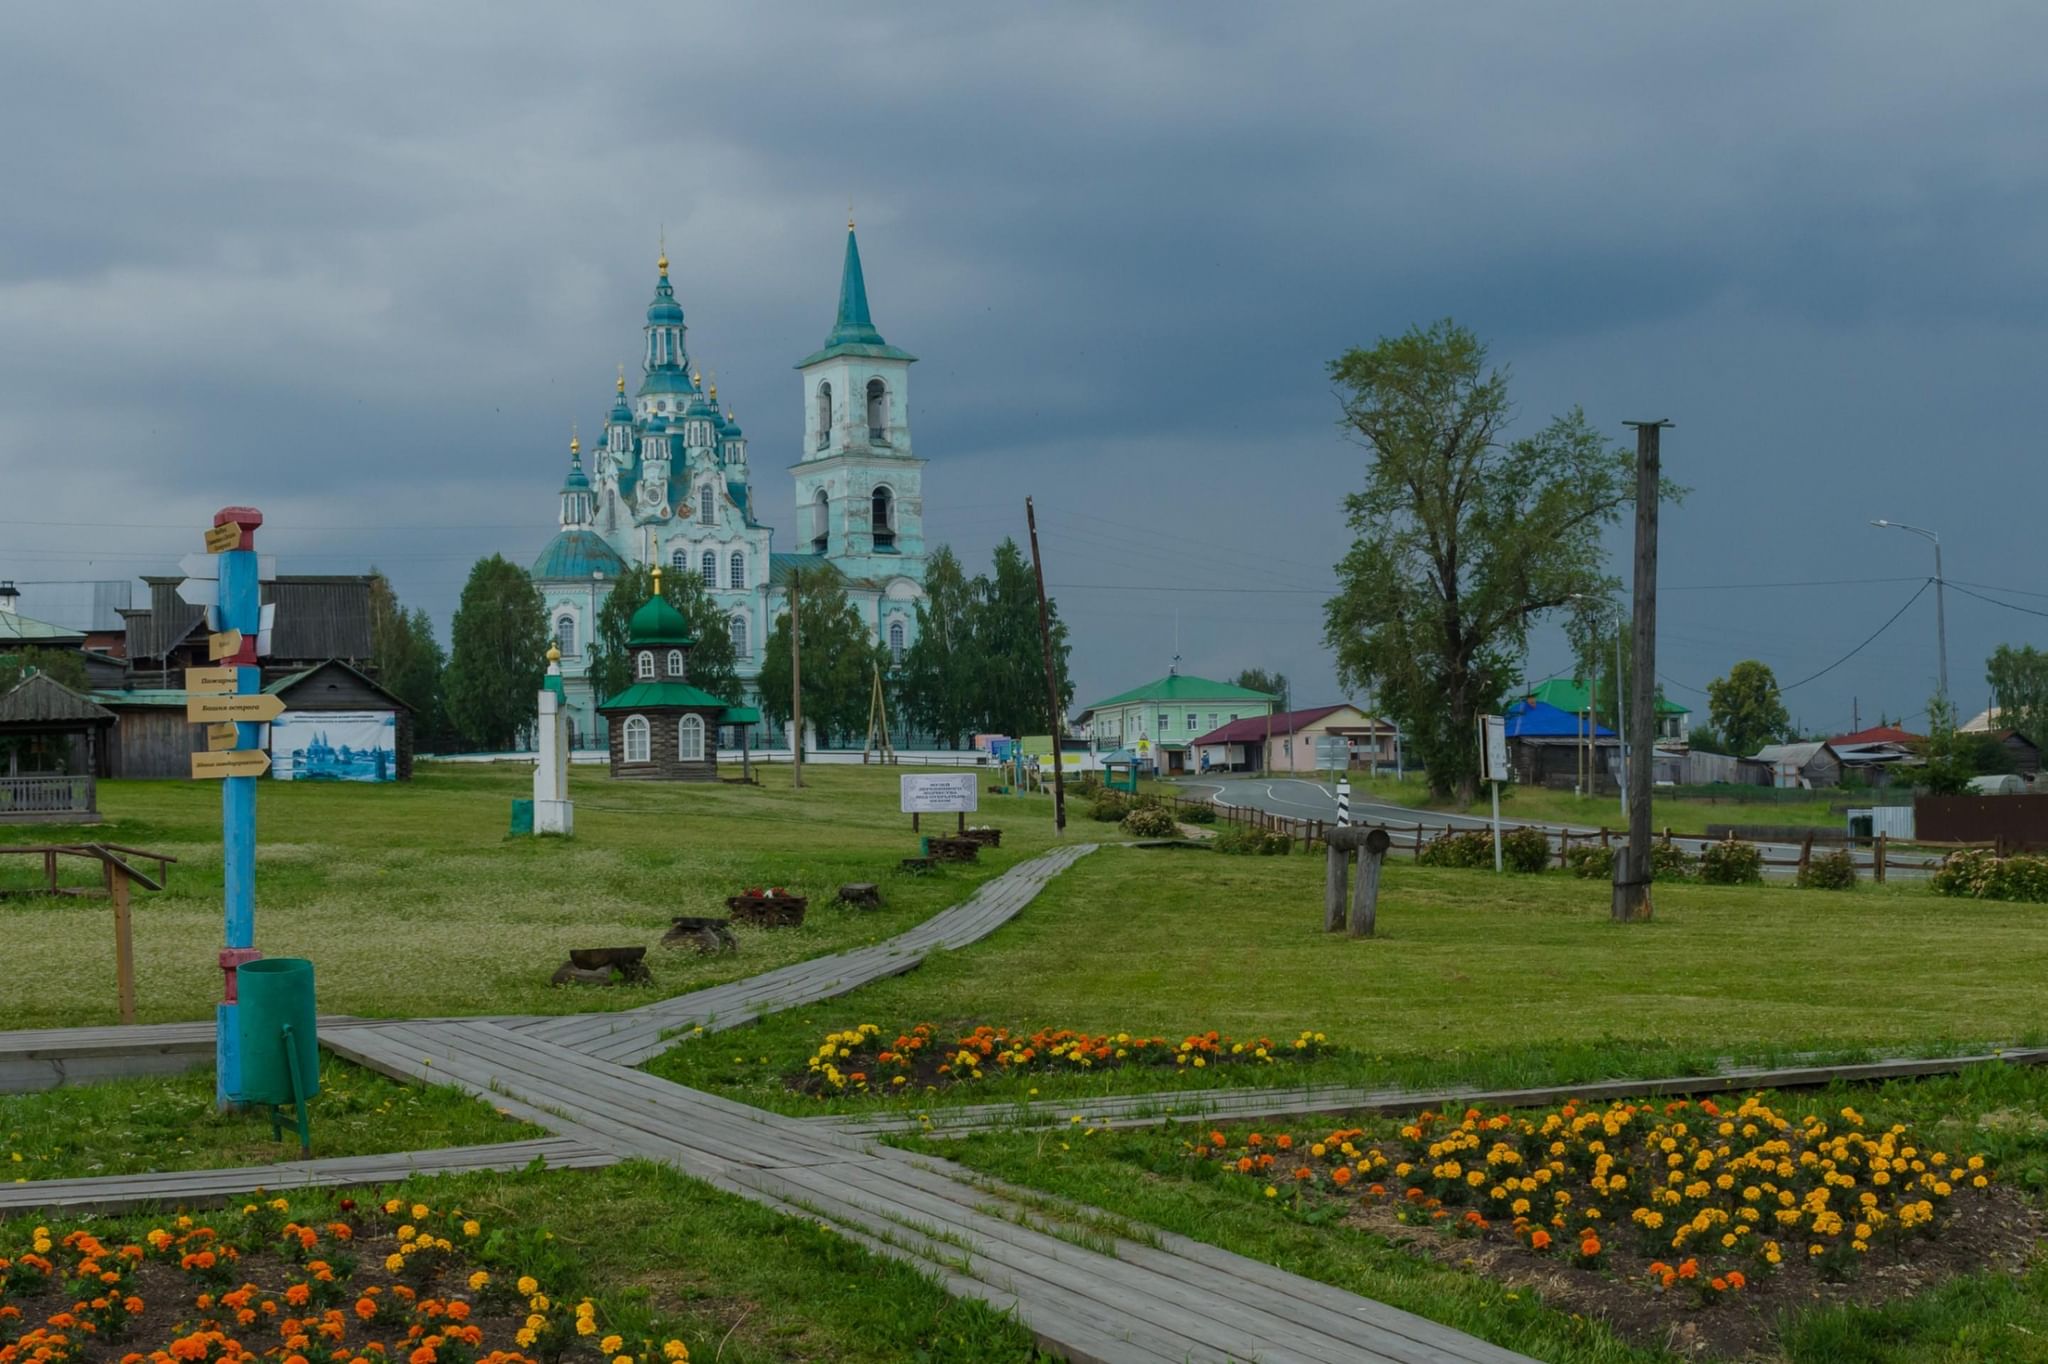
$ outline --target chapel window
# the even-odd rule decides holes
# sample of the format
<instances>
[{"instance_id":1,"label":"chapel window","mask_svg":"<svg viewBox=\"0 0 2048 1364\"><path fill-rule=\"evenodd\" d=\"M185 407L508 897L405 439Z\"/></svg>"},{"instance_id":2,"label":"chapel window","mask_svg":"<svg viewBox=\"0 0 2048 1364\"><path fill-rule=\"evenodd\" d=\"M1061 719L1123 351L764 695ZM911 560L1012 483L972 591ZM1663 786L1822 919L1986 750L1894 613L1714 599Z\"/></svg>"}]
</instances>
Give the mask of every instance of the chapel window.
<instances>
[{"instance_id":1,"label":"chapel window","mask_svg":"<svg viewBox=\"0 0 2048 1364\"><path fill-rule=\"evenodd\" d=\"M632 715L625 721L622 739L623 761L627 763L647 763L650 759L650 727L648 719L641 715Z\"/></svg>"},{"instance_id":2,"label":"chapel window","mask_svg":"<svg viewBox=\"0 0 2048 1364\"><path fill-rule=\"evenodd\" d=\"M654 657L651 651L642 651L637 655L636 666L636 680L653 680L656 674Z\"/></svg>"},{"instance_id":3,"label":"chapel window","mask_svg":"<svg viewBox=\"0 0 2048 1364\"><path fill-rule=\"evenodd\" d=\"M684 657L681 651L677 649L671 649L667 655L667 676L679 679L684 676Z\"/></svg>"}]
</instances>

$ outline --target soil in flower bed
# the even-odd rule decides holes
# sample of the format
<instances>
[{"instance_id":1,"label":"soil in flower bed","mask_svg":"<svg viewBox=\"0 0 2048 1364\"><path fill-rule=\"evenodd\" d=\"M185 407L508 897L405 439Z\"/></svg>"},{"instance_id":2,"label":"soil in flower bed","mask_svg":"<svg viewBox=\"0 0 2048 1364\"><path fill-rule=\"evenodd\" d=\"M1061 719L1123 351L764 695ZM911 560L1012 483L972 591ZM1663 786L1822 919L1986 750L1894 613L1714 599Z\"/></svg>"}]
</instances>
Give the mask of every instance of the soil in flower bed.
<instances>
[{"instance_id":1,"label":"soil in flower bed","mask_svg":"<svg viewBox=\"0 0 2048 1364\"><path fill-rule=\"evenodd\" d=\"M414 1364L460 1364L488 1357L505 1364L604 1364L684 1364L689 1354L682 1342L615 1335L589 1302L555 1301L505 1253L522 1238L485 1229L460 1211L394 1202L360 1211L347 1199L338 1218L301 1225L281 1197L211 1219L179 1216L132 1243L99 1239L91 1230L13 1223L0 1228L0 1361L65 1361L69 1364L247 1364L257 1358L410 1361Z\"/></svg>"},{"instance_id":2,"label":"soil in flower bed","mask_svg":"<svg viewBox=\"0 0 2048 1364\"><path fill-rule=\"evenodd\" d=\"M1960 1273L2023 1271L2048 1226L2048 1216L1995 1182L1984 1158L1922 1146L1903 1124L1872 1132L1853 1108L1789 1118L1754 1097L1724 1109L1713 1102L1564 1107L1532 1116L1423 1113L1393 1142L1368 1143L1358 1128L1311 1136L1253 1131L1236 1143L1219 1130L1190 1146L1197 1162L1260 1183L1265 1200L1301 1220L1367 1229L1435 1260L1538 1292L1553 1307L1605 1320L1624 1338L1688 1356L1735 1359L1772 1355L1780 1323L1807 1309L1907 1298Z\"/></svg>"},{"instance_id":3,"label":"soil in flower bed","mask_svg":"<svg viewBox=\"0 0 2048 1364\"><path fill-rule=\"evenodd\" d=\"M1213 1030L1186 1036L1180 1040L1121 1032L1097 1035L1070 1029L1042 1029L1031 1033L984 1025L949 1038L934 1024L921 1022L890 1040L878 1025L868 1023L828 1034L807 1061L805 1070L785 1077L789 1090L826 1097L855 1092L926 1094L982 1080L996 1074L1070 1074L1138 1067L1201 1075L1216 1067L1256 1067L1307 1061L1334 1052L1325 1034L1306 1030L1286 1043L1263 1037L1238 1040Z\"/></svg>"}]
</instances>

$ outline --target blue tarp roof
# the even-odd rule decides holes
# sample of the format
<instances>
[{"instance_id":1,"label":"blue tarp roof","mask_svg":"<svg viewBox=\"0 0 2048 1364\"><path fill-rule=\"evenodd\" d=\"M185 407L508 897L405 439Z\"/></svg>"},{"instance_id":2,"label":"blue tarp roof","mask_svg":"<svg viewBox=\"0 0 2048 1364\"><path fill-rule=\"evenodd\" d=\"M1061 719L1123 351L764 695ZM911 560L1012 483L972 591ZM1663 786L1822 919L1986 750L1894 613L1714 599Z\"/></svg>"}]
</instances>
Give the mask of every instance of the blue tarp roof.
<instances>
[{"instance_id":1,"label":"blue tarp roof","mask_svg":"<svg viewBox=\"0 0 2048 1364\"><path fill-rule=\"evenodd\" d=\"M1543 702L1524 699L1509 707L1505 714L1507 737L1514 738L1583 738L1585 731L1585 719ZM1614 737L1614 731L1604 726L1595 726L1595 737Z\"/></svg>"}]
</instances>

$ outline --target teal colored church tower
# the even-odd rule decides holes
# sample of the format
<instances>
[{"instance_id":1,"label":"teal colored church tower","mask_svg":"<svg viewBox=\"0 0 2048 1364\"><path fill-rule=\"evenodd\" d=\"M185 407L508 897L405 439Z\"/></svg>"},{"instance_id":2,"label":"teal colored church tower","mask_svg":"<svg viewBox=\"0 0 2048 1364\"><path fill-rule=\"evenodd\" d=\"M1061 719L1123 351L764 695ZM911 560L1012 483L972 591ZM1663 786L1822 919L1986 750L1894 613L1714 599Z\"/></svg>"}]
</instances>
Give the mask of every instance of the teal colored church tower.
<instances>
[{"instance_id":1,"label":"teal colored church tower","mask_svg":"<svg viewBox=\"0 0 2048 1364\"><path fill-rule=\"evenodd\" d=\"M746 437L730 408L720 409L716 383L706 386L691 357L685 312L676 295L664 249L643 326L641 381L629 401L623 368L587 473L579 440L571 439L570 466L560 492L559 528L532 567L561 657L563 688L574 747L604 747L604 724L587 679L591 633L610 584L627 565L660 564L666 571L698 573L727 616L748 704L756 701L761 646L787 606L787 585L794 573L837 575L879 641L898 659L914 640L925 569L921 460L912 451L908 380L914 356L887 343L873 323L854 225L849 219L836 314L824 347L799 362L805 419L801 450L793 466L798 523L795 544L777 549L773 530L755 517Z\"/></svg>"}]
</instances>

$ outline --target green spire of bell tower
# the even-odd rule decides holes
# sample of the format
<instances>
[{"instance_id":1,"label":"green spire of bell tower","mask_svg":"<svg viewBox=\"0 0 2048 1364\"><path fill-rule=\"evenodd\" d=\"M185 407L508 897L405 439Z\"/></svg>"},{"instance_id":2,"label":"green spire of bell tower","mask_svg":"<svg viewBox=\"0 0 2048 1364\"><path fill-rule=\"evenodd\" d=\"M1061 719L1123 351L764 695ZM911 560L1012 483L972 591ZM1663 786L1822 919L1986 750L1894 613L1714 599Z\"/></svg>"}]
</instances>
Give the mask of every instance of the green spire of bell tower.
<instances>
[{"instance_id":1,"label":"green spire of bell tower","mask_svg":"<svg viewBox=\"0 0 2048 1364\"><path fill-rule=\"evenodd\" d=\"M835 327L827 341L827 346L846 344L883 345L884 341L872 322L854 225L850 217Z\"/></svg>"}]
</instances>

